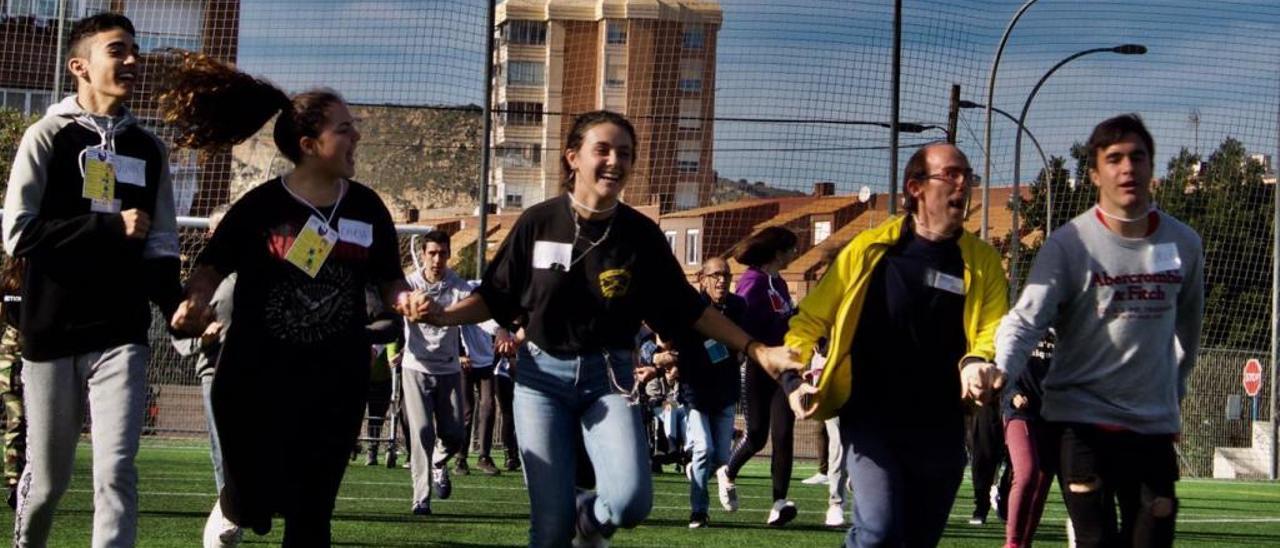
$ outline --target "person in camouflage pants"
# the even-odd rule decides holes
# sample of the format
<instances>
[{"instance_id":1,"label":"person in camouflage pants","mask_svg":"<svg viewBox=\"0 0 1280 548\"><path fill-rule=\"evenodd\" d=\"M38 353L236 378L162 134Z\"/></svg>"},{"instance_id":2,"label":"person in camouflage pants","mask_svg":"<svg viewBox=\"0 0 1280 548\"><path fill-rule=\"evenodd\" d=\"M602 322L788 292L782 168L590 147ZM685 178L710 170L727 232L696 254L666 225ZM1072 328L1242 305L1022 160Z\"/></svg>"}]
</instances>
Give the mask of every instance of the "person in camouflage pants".
<instances>
[{"instance_id":1,"label":"person in camouflage pants","mask_svg":"<svg viewBox=\"0 0 1280 548\"><path fill-rule=\"evenodd\" d=\"M16 502L16 488L25 463L25 423L22 401L21 363L18 339L18 330L12 326L6 325L0 338L0 400L3 404L3 469L5 484L7 488L7 502L12 509Z\"/></svg>"}]
</instances>

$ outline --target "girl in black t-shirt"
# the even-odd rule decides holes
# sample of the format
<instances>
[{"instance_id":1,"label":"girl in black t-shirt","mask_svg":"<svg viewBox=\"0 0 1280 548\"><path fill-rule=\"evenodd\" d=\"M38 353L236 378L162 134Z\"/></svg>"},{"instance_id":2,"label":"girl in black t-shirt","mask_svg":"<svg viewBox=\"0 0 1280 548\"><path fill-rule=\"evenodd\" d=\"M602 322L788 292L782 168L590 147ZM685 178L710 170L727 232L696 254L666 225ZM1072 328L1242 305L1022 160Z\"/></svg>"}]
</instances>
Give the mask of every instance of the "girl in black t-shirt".
<instances>
[{"instance_id":1,"label":"girl in black t-shirt","mask_svg":"<svg viewBox=\"0 0 1280 548\"><path fill-rule=\"evenodd\" d=\"M589 542L609 537L619 527L633 527L646 517L652 504L652 489L644 430L636 403L632 356L633 340L642 320L661 333L680 333L691 327L737 350L744 349L776 375L802 367L784 347L766 348L703 302L685 278L660 229L653 221L618 200L631 172L637 137L631 124L619 114L599 110L578 116L567 136L561 162L567 192L527 209L516 222L475 293L446 310L433 309L426 321L443 325L468 324L492 318L509 328L523 327L527 341L515 364L515 421L531 504L531 546L565 546L576 535ZM580 431L597 479L597 493L574 497L575 431Z\"/></svg>"},{"instance_id":2,"label":"girl in black t-shirt","mask_svg":"<svg viewBox=\"0 0 1280 548\"><path fill-rule=\"evenodd\" d=\"M178 144L195 148L231 144L244 140L279 112L273 135L277 148L296 165L293 171L259 185L239 199L222 220L188 280L188 295L171 320L174 330L199 334L210 317L209 298L220 280L230 272L238 272L232 319L216 370L212 395L214 416L220 437L226 479L218 507L230 521L265 535L276 513L285 516L284 546L329 546L330 521L337 492L361 422L369 370L365 287L372 284L395 311L415 320L426 310L424 297L410 292L401 274L396 234L388 211L373 190L353 181L355 149L360 137L346 103L332 90L313 90L293 97L203 55L183 53L160 100L165 119L180 130Z\"/></svg>"}]
</instances>

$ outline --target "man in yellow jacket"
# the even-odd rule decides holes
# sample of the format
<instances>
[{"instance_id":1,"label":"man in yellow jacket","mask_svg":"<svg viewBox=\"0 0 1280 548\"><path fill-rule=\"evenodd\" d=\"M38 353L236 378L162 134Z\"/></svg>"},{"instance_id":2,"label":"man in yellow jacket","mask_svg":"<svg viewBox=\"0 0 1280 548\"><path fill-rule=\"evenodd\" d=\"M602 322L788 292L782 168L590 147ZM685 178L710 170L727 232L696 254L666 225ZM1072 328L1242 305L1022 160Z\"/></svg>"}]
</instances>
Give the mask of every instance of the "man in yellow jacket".
<instances>
[{"instance_id":1,"label":"man in yellow jacket","mask_svg":"<svg viewBox=\"0 0 1280 548\"><path fill-rule=\"evenodd\" d=\"M931 546L939 542L964 471L964 399L990 404L1004 377L993 364L995 331L1007 308L1007 282L998 251L962 228L973 172L965 155L952 144L936 143L918 149L905 168L904 217L896 217L862 233L841 251L817 286L800 303L785 344L801 354L800 362L807 362L819 338L829 340L828 360L815 386L805 384L791 392L791 402L798 416L839 417L856 508L845 546Z\"/></svg>"}]
</instances>

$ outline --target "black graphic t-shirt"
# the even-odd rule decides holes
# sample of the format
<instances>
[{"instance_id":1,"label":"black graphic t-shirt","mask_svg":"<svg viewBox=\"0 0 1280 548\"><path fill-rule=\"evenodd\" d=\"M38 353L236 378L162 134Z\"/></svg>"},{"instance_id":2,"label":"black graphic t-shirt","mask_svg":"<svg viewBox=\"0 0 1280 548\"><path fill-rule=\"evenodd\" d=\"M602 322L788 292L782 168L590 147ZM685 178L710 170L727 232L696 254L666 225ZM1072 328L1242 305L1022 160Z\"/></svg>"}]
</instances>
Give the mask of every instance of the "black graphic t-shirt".
<instances>
[{"instance_id":1,"label":"black graphic t-shirt","mask_svg":"<svg viewBox=\"0 0 1280 548\"><path fill-rule=\"evenodd\" d=\"M659 333L684 332L699 318L706 305L686 279L658 226L651 219L622 203L608 220L578 221L566 194L532 206L521 215L484 275L482 286L477 289L496 321L505 326L523 325L530 340L545 350L560 354L574 354L609 348L631 348L642 320Z\"/></svg>"},{"instance_id":2,"label":"black graphic t-shirt","mask_svg":"<svg viewBox=\"0 0 1280 548\"><path fill-rule=\"evenodd\" d=\"M228 350L236 346L236 339L254 341L257 353L269 349L310 354L339 346L364 345L364 327L367 322L364 287L401 278L397 240L390 214L374 191L353 181L334 207L314 209L290 194L280 179L273 179L248 192L227 214L196 263L212 266L223 274L238 272L231 326L227 343ZM328 219L328 229L340 236L314 277L285 258L311 217Z\"/></svg>"}]
</instances>

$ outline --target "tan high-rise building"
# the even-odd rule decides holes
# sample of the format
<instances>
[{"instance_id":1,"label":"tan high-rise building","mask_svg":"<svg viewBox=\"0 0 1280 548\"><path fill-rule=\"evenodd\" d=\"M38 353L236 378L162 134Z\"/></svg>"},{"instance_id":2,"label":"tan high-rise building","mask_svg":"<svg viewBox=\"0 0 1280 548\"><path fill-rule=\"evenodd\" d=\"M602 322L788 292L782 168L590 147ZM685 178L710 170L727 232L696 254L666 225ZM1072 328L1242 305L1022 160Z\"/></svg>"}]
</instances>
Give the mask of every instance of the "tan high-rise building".
<instances>
[{"instance_id":1,"label":"tan high-rise building","mask_svg":"<svg viewBox=\"0 0 1280 548\"><path fill-rule=\"evenodd\" d=\"M603 108L625 114L635 124L639 143L633 174L624 192L624 200L634 205L658 204L663 212L698 207L707 203L713 189L713 130L716 38L723 16L718 2L690 0L506 0L497 6L494 87L494 102L497 112L493 140L495 150L490 191L493 202L507 208L523 208L558 194L562 175L559 154L574 115Z\"/></svg>"}]
</instances>

